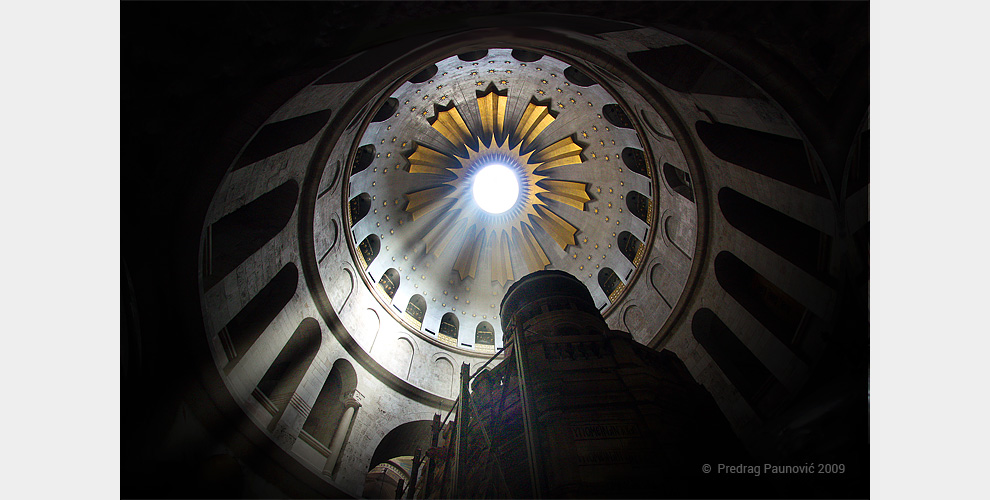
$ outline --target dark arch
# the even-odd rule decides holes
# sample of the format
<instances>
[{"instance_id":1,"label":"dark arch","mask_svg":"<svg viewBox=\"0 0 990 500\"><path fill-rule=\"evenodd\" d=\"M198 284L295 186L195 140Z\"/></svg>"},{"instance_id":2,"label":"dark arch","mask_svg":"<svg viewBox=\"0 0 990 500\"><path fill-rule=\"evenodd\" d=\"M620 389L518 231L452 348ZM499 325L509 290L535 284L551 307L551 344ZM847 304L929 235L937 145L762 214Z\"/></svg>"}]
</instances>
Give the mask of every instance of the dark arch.
<instances>
[{"instance_id":1,"label":"dark arch","mask_svg":"<svg viewBox=\"0 0 990 500\"><path fill-rule=\"evenodd\" d=\"M628 54L630 61L645 73L665 86L680 92L718 95L736 97L763 97L756 88L730 68L689 45L673 45Z\"/></svg>"},{"instance_id":2,"label":"dark arch","mask_svg":"<svg viewBox=\"0 0 990 500\"><path fill-rule=\"evenodd\" d=\"M645 154L642 150L634 148L627 147L621 152L621 157L625 165L631 170L639 174L651 178L646 160Z\"/></svg>"},{"instance_id":3,"label":"dark arch","mask_svg":"<svg viewBox=\"0 0 990 500\"><path fill-rule=\"evenodd\" d=\"M406 315L416 324L420 327L422 327L422 323L426 313L427 305L425 300L422 295L416 294L410 298L405 310Z\"/></svg>"},{"instance_id":4,"label":"dark arch","mask_svg":"<svg viewBox=\"0 0 990 500\"><path fill-rule=\"evenodd\" d=\"M438 67L434 64L431 64L410 78L409 81L411 83L417 84L425 82L434 77L438 71Z\"/></svg>"},{"instance_id":5,"label":"dark arch","mask_svg":"<svg viewBox=\"0 0 990 500\"><path fill-rule=\"evenodd\" d=\"M716 278L723 289L727 292L755 318L786 345L793 348L796 344L796 336L806 309L791 297L740 259L728 251L722 251L716 257L714 263Z\"/></svg>"},{"instance_id":6,"label":"dark arch","mask_svg":"<svg viewBox=\"0 0 990 500\"><path fill-rule=\"evenodd\" d=\"M642 258L642 252L645 248L642 242L628 231L621 231L618 236L618 246L620 251L634 266L638 266Z\"/></svg>"},{"instance_id":7,"label":"dark arch","mask_svg":"<svg viewBox=\"0 0 990 500\"><path fill-rule=\"evenodd\" d=\"M469 62L476 61L485 57L488 53L488 49L486 49L471 51L457 55L459 56L457 57L463 61Z\"/></svg>"},{"instance_id":8,"label":"dark arch","mask_svg":"<svg viewBox=\"0 0 990 500\"><path fill-rule=\"evenodd\" d=\"M718 193L719 207L726 220L731 225L769 249L825 283L831 282L828 272L829 254L831 250L831 237L807 225L781 213L730 188L721 188Z\"/></svg>"},{"instance_id":9,"label":"dark arch","mask_svg":"<svg viewBox=\"0 0 990 500\"><path fill-rule=\"evenodd\" d=\"M281 414L287 406L291 397L295 392L304 375L315 357L321 342L321 330L318 322L312 318L306 318L299 325L258 384L256 389L266 397L268 401L262 401L268 410L275 415Z\"/></svg>"},{"instance_id":10,"label":"dark arch","mask_svg":"<svg viewBox=\"0 0 990 500\"><path fill-rule=\"evenodd\" d=\"M542 58L543 54L522 49L513 49L511 53L512 57L517 60L523 62L534 62Z\"/></svg>"},{"instance_id":11,"label":"dark arch","mask_svg":"<svg viewBox=\"0 0 990 500\"><path fill-rule=\"evenodd\" d=\"M619 293L624 289L624 285L622 281L618 276L611 268L606 267L601 269L598 275L598 281L601 288L608 297L610 302L614 303Z\"/></svg>"},{"instance_id":12,"label":"dark arch","mask_svg":"<svg viewBox=\"0 0 990 500\"><path fill-rule=\"evenodd\" d=\"M371 122L380 122L385 120L394 114L398 106L398 100L393 97L389 97L381 106L373 118Z\"/></svg>"},{"instance_id":13,"label":"dark arch","mask_svg":"<svg viewBox=\"0 0 990 500\"><path fill-rule=\"evenodd\" d=\"M475 347L476 349L494 353L495 337L495 332L493 327L488 321L481 321L476 328L475 341Z\"/></svg>"},{"instance_id":14,"label":"dark arch","mask_svg":"<svg viewBox=\"0 0 990 500\"><path fill-rule=\"evenodd\" d=\"M334 363L328 376L303 426L303 431L323 447L329 446L339 425L346 408L345 401L357 388L357 378L354 368L346 359L338 359Z\"/></svg>"},{"instance_id":15,"label":"dark arch","mask_svg":"<svg viewBox=\"0 0 990 500\"><path fill-rule=\"evenodd\" d=\"M207 261L204 267L204 289L209 289L262 247L285 227L294 211L299 191L298 184L293 180L289 180L213 223L208 229L212 235L207 238L207 246L204 257Z\"/></svg>"},{"instance_id":16,"label":"dark arch","mask_svg":"<svg viewBox=\"0 0 990 500\"><path fill-rule=\"evenodd\" d=\"M663 168L664 178L673 191L689 201L694 202L693 190L690 176L687 172L668 163L664 163Z\"/></svg>"},{"instance_id":17,"label":"dark arch","mask_svg":"<svg viewBox=\"0 0 990 500\"><path fill-rule=\"evenodd\" d=\"M379 253L381 245L378 236L371 234L366 237L359 245L359 255L363 261L365 269L372 263Z\"/></svg>"},{"instance_id":18,"label":"dark arch","mask_svg":"<svg viewBox=\"0 0 990 500\"><path fill-rule=\"evenodd\" d=\"M328 121L331 115L331 109L324 110L277 122L270 123L262 127L247 146L233 167L234 171L291 148L309 141L319 132Z\"/></svg>"},{"instance_id":19,"label":"dark arch","mask_svg":"<svg viewBox=\"0 0 990 500\"><path fill-rule=\"evenodd\" d=\"M723 160L757 173L821 196L828 196L827 189L818 171L813 168L809 161L804 144L801 140L727 124L698 121L695 125L698 134L705 146L714 154Z\"/></svg>"},{"instance_id":20,"label":"dark arch","mask_svg":"<svg viewBox=\"0 0 990 500\"><path fill-rule=\"evenodd\" d=\"M456 315L452 312L447 312L442 316L438 335L443 342L453 345L457 345L459 333L459 321Z\"/></svg>"},{"instance_id":21,"label":"dark arch","mask_svg":"<svg viewBox=\"0 0 990 500\"><path fill-rule=\"evenodd\" d=\"M694 337L711 357L733 385L758 413L765 417L770 414L782 401L782 397L787 394L771 373L758 359L718 317L714 312L706 308L701 308L694 314L692 321L692 332Z\"/></svg>"},{"instance_id":22,"label":"dark arch","mask_svg":"<svg viewBox=\"0 0 990 500\"><path fill-rule=\"evenodd\" d=\"M294 263L289 262L229 321L219 335L229 361L223 368L228 374L232 369L294 296L298 283L298 271Z\"/></svg>"},{"instance_id":23,"label":"dark arch","mask_svg":"<svg viewBox=\"0 0 990 500\"><path fill-rule=\"evenodd\" d=\"M424 454L430 447L432 435L432 420L421 420L401 424L393 429L383 437L373 454L368 470L395 457L408 456L414 455L417 448L421 449Z\"/></svg>"},{"instance_id":24,"label":"dark arch","mask_svg":"<svg viewBox=\"0 0 990 500\"><path fill-rule=\"evenodd\" d=\"M372 144L366 144L358 148L356 152L354 161L351 172L351 175L361 172L370 166L374 159L376 154L376 147Z\"/></svg>"},{"instance_id":25,"label":"dark arch","mask_svg":"<svg viewBox=\"0 0 990 500\"><path fill-rule=\"evenodd\" d=\"M622 128L632 129L634 126L626 114L618 104L613 103L605 105L602 109L602 112L606 120L613 125Z\"/></svg>"},{"instance_id":26,"label":"dark arch","mask_svg":"<svg viewBox=\"0 0 990 500\"><path fill-rule=\"evenodd\" d=\"M582 87L587 87L598 83L573 66L570 66L564 70L564 75L567 80L575 85Z\"/></svg>"},{"instance_id":27,"label":"dark arch","mask_svg":"<svg viewBox=\"0 0 990 500\"><path fill-rule=\"evenodd\" d=\"M636 191L630 191L626 196L626 201L627 207L633 215L640 219L649 225L649 217L651 209L651 200L647 197Z\"/></svg>"},{"instance_id":28,"label":"dark arch","mask_svg":"<svg viewBox=\"0 0 990 500\"><path fill-rule=\"evenodd\" d=\"M369 213L371 205L371 197L366 193L362 193L351 199L349 203L349 209L352 227Z\"/></svg>"},{"instance_id":29,"label":"dark arch","mask_svg":"<svg viewBox=\"0 0 990 500\"><path fill-rule=\"evenodd\" d=\"M378 283L379 288L391 299L393 298L400 284L400 273L394 268L390 268L384 272Z\"/></svg>"}]
</instances>

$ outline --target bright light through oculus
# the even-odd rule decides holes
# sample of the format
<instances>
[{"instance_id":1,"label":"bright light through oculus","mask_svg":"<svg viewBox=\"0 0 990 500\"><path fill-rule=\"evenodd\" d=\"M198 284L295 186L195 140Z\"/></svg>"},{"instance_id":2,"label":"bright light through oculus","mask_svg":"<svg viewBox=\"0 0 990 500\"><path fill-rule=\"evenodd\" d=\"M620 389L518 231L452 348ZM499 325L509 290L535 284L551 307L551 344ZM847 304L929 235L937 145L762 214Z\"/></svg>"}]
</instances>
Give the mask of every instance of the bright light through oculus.
<instances>
[{"instance_id":1,"label":"bright light through oculus","mask_svg":"<svg viewBox=\"0 0 990 500\"><path fill-rule=\"evenodd\" d=\"M517 202L519 191L519 182L514 172L506 166L501 164L492 164L484 167L474 176L472 190L475 201L485 211L494 214L500 214L511 208Z\"/></svg>"}]
</instances>

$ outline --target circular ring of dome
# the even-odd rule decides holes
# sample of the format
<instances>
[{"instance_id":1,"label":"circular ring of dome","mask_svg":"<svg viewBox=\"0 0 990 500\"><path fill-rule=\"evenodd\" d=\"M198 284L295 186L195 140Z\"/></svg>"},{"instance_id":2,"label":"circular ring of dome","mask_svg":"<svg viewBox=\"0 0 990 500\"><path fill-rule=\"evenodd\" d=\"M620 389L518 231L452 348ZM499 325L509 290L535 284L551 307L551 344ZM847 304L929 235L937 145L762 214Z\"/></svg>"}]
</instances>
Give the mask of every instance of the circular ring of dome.
<instances>
[{"instance_id":1,"label":"circular ring of dome","mask_svg":"<svg viewBox=\"0 0 990 500\"><path fill-rule=\"evenodd\" d=\"M548 268L565 268L602 293L600 310L606 315L639 275L657 224L652 195L658 193L656 167L648 144L639 139L643 128L602 78L595 79L564 55L542 56L535 64L513 60L510 48L488 48L486 55L471 62L453 55L428 65L440 67L432 79L417 83L399 79L371 110L389 106L389 116L367 120L351 151L374 147L376 167L347 171L349 182L342 194L345 211L350 217L347 240L363 281L389 314L418 336L453 349L477 355L475 346L446 339L436 329L440 314L450 312L474 322L497 320L496 307L508 284L528 272ZM522 165L520 202L499 217L482 211L448 224L469 209L457 205L460 199L471 199L461 182L483 158L496 154ZM609 175L588 183L544 174L552 168L560 172L582 164L614 165ZM636 236L624 240L631 247L621 276L608 266L609 254L618 255L619 233L630 234L628 223L638 224ZM583 222L599 231L588 231L559 215L560 207L575 208L596 220ZM370 245L361 246L373 232L388 267L375 267ZM426 319L402 309L415 295L426 300ZM371 214L356 213L350 201L366 195L371 199ZM450 275L436 281L435 262L445 254ZM584 121L559 119L568 110L587 108ZM569 133L540 134L555 122L571 124ZM383 180L385 176L420 177L418 186ZM639 169L629 167L627 151L638 152ZM529 81L533 88L517 93L514 81ZM407 237L393 251L393 237L405 230ZM431 221L418 231L408 231L420 218ZM478 279L479 272L490 272L492 287ZM396 293L405 280L414 284L404 295ZM356 228L368 215L375 228ZM572 85L565 74L581 74L584 78ZM503 225L502 232L479 229L490 224ZM406 133L412 122L420 126L418 133ZM560 251L552 258L547 252L555 243ZM447 251L452 239L459 247ZM347 164L360 164L356 155ZM398 183L400 190L387 190Z\"/></svg>"}]
</instances>

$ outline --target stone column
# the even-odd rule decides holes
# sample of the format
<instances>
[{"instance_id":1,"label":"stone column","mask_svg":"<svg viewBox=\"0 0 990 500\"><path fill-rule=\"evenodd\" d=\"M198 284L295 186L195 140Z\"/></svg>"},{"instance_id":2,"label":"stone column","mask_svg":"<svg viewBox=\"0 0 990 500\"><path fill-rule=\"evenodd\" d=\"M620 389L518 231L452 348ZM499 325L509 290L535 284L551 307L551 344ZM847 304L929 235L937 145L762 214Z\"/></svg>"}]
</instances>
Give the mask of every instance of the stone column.
<instances>
[{"instance_id":1,"label":"stone column","mask_svg":"<svg viewBox=\"0 0 990 500\"><path fill-rule=\"evenodd\" d=\"M330 453L323 471L324 475L330 476L332 473L344 444L347 432L355 415L356 411L361 405L354 391L345 396L343 403L345 406L345 410L339 421L338 427L334 434L329 447Z\"/></svg>"}]
</instances>

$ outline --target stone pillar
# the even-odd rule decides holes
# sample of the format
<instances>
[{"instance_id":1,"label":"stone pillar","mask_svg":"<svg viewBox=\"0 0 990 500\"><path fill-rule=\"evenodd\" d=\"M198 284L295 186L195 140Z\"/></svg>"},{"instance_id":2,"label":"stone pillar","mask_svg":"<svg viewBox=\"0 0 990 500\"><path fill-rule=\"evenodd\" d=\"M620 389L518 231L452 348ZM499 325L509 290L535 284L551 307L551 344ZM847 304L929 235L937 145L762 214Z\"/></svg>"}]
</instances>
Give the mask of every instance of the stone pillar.
<instances>
[{"instance_id":1,"label":"stone pillar","mask_svg":"<svg viewBox=\"0 0 990 500\"><path fill-rule=\"evenodd\" d=\"M330 476L338 460L345 441L346 435L357 410L361 405L355 396L355 392L351 392L345 396L343 402L345 406L345 410L340 420L329 447L330 453L323 471L324 475Z\"/></svg>"}]
</instances>

